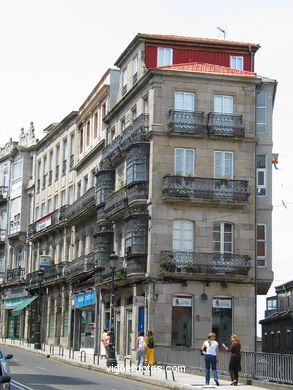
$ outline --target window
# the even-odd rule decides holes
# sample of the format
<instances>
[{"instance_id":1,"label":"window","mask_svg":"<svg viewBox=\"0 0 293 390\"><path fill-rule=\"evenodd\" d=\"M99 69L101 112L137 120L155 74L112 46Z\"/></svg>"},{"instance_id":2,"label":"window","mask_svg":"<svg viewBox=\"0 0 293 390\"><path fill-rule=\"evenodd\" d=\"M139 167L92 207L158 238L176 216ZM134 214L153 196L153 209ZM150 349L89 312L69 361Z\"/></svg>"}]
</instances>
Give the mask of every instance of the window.
<instances>
[{"instance_id":1,"label":"window","mask_svg":"<svg viewBox=\"0 0 293 390\"><path fill-rule=\"evenodd\" d=\"M256 132L265 132L266 130L266 92L264 91L258 91L256 95Z\"/></svg>"},{"instance_id":2,"label":"window","mask_svg":"<svg viewBox=\"0 0 293 390\"><path fill-rule=\"evenodd\" d=\"M178 251L193 251L194 249L194 223L190 221L180 220L178 220L173 222L173 244L172 246L173 250Z\"/></svg>"},{"instance_id":3,"label":"window","mask_svg":"<svg viewBox=\"0 0 293 390\"><path fill-rule=\"evenodd\" d=\"M90 121L88 121L87 124L87 129L86 138L87 146L91 145L90 144Z\"/></svg>"},{"instance_id":4,"label":"window","mask_svg":"<svg viewBox=\"0 0 293 390\"><path fill-rule=\"evenodd\" d=\"M243 70L243 56L230 56L230 67L234 69Z\"/></svg>"},{"instance_id":5,"label":"window","mask_svg":"<svg viewBox=\"0 0 293 390\"><path fill-rule=\"evenodd\" d=\"M126 93L127 89L127 80L128 76L127 72L127 68L123 70L122 75L122 94Z\"/></svg>"},{"instance_id":6,"label":"window","mask_svg":"<svg viewBox=\"0 0 293 390\"><path fill-rule=\"evenodd\" d=\"M217 178L233 179L233 152L217 151L215 152L214 153L214 177Z\"/></svg>"},{"instance_id":7,"label":"window","mask_svg":"<svg viewBox=\"0 0 293 390\"><path fill-rule=\"evenodd\" d=\"M23 248L19 248L17 252L16 259L16 267L23 267L24 265L24 253Z\"/></svg>"},{"instance_id":8,"label":"window","mask_svg":"<svg viewBox=\"0 0 293 390\"><path fill-rule=\"evenodd\" d=\"M83 180L84 188L83 189L83 193L85 193L88 189L88 175L86 175Z\"/></svg>"},{"instance_id":9,"label":"window","mask_svg":"<svg viewBox=\"0 0 293 390\"><path fill-rule=\"evenodd\" d=\"M59 207L59 203L58 194L54 196L54 210L57 210Z\"/></svg>"},{"instance_id":10,"label":"window","mask_svg":"<svg viewBox=\"0 0 293 390\"><path fill-rule=\"evenodd\" d=\"M146 96L143 100L143 113L145 114L149 114L149 103L148 96Z\"/></svg>"},{"instance_id":11,"label":"window","mask_svg":"<svg viewBox=\"0 0 293 390\"><path fill-rule=\"evenodd\" d=\"M256 156L257 160L257 164L256 162L257 168L257 174L256 172L257 180L257 195L260 196L266 196L266 184L267 186L266 180L267 182L266 175L266 155L262 154L259 154Z\"/></svg>"},{"instance_id":12,"label":"window","mask_svg":"<svg viewBox=\"0 0 293 390\"><path fill-rule=\"evenodd\" d=\"M45 215L45 203L44 201L41 205L41 217Z\"/></svg>"},{"instance_id":13,"label":"window","mask_svg":"<svg viewBox=\"0 0 293 390\"><path fill-rule=\"evenodd\" d=\"M147 251L147 222L144 216L130 216L127 220L125 226L125 251L126 255L146 253ZM123 241L123 236L121 236L121 244ZM118 251L119 249L119 243L118 245ZM119 237L117 235L117 240Z\"/></svg>"},{"instance_id":14,"label":"window","mask_svg":"<svg viewBox=\"0 0 293 390\"><path fill-rule=\"evenodd\" d=\"M175 162L174 173L177 175L187 176L188 175L194 175L195 157L195 151L194 149L190 149L176 148L175 151Z\"/></svg>"},{"instance_id":15,"label":"window","mask_svg":"<svg viewBox=\"0 0 293 390\"><path fill-rule=\"evenodd\" d=\"M74 165L74 161L75 147L75 134L71 134L70 139L70 169L72 169Z\"/></svg>"},{"instance_id":16,"label":"window","mask_svg":"<svg viewBox=\"0 0 293 390\"><path fill-rule=\"evenodd\" d=\"M56 168L55 175L55 180L56 182L59 178L59 167L60 151L60 146L59 144L56 148L55 159Z\"/></svg>"},{"instance_id":17,"label":"window","mask_svg":"<svg viewBox=\"0 0 293 390\"><path fill-rule=\"evenodd\" d=\"M51 185L52 183L52 175L53 159L53 150L51 150L49 154L49 175L48 184Z\"/></svg>"},{"instance_id":18,"label":"window","mask_svg":"<svg viewBox=\"0 0 293 390\"><path fill-rule=\"evenodd\" d=\"M22 165L23 161L22 160L16 161L18 162L13 163L12 168L12 185L21 182L22 178Z\"/></svg>"},{"instance_id":19,"label":"window","mask_svg":"<svg viewBox=\"0 0 293 390\"><path fill-rule=\"evenodd\" d=\"M214 97L214 112L217 113L228 114L232 114L233 112L233 96L217 95L215 96Z\"/></svg>"},{"instance_id":20,"label":"window","mask_svg":"<svg viewBox=\"0 0 293 390\"><path fill-rule=\"evenodd\" d=\"M258 224L257 227L257 266L265 266L266 248L266 225L262 224Z\"/></svg>"},{"instance_id":21,"label":"window","mask_svg":"<svg viewBox=\"0 0 293 390\"><path fill-rule=\"evenodd\" d=\"M175 108L176 110L185 111L194 111L194 93L184 92L175 92Z\"/></svg>"},{"instance_id":22,"label":"window","mask_svg":"<svg viewBox=\"0 0 293 390\"><path fill-rule=\"evenodd\" d=\"M133 158L127 161L127 184L128 184L134 181L146 180L147 178L147 157L145 156L134 156Z\"/></svg>"},{"instance_id":23,"label":"window","mask_svg":"<svg viewBox=\"0 0 293 390\"><path fill-rule=\"evenodd\" d=\"M138 70L138 56L136 55L133 59L133 75L137 74Z\"/></svg>"},{"instance_id":24,"label":"window","mask_svg":"<svg viewBox=\"0 0 293 390\"><path fill-rule=\"evenodd\" d=\"M213 251L219 253L223 254L228 253L233 253L233 225L229 223L214 223L213 228Z\"/></svg>"},{"instance_id":25,"label":"window","mask_svg":"<svg viewBox=\"0 0 293 390\"><path fill-rule=\"evenodd\" d=\"M47 204L48 209L48 213L51 213L52 211L52 200L50 197L48 200L48 206Z\"/></svg>"},{"instance_id":26,"label":"window","mask_svg":"<svg viewBox=\"0 0 293 390\"><path fill-rule=\"evenodd\" d=\"M40 217L40 210L38 205L36 208L36 219L39 219Z\"/></svg>"},{"instance_id":27,"label":"window","mask_svg":"<svg viewBox=\"0 0 293 390\"><path fill-rule=\"evenodd\" d=\"M131 111L132 117L132 123L137 117L137 111L136 106L134 106Z\"/></svg>"},{"instance_id":28,"label":"window","mask_svg":"<svg viewBox=\"0 0 293 390\"><path fill-rule=\"evenodd\" d=\"M121 119L120 124L121 134L125 129L125 117Z\"/></svg>"},{"instance_id":29,"label":"window","mask_svg":"<svg viewBox=\"0 0 293 390\"><path fill-rule=\"evenodd\" d=\"M61 193L61 207L65 205L66 203L66 192L64 189Z\"/></svg>"},{"instance_id":30,"label":"window","mask_svg":"<svg viewBox=\"0 0 293 390\"><path fill-rule=\"evenodd\" d=\"M74 187L72 184L69 188L69 204L72 204L74 201Z\"/></svg>"},{"instance_id":31,"label":"window","mask_svg":"<svg viewBox=\"0 0 293 390\"><path fill-rule=\"evenodd\" d=\"M80 153L84 152L83 151L83 129L81 126L80 131L80 135L79 133L80 137Z\"/></svg>"},{"instance_id":32,"label":"window","mask_svg":"<svg viewBox=\"0 0 293 390\"><path fill-rule=\"evenodd\" d=\"M157 57L157 66L161 66L170 65L173 63L173 49L169 48L158 48Z\"/></svg>"},{"instance_id":33,"label":"window","mask_svg":"<svg viewBox=\"0 0 293 390\"><path fill-rule=\"evenodd\" d=\"M94 140L97 136L98 120L98 115L96 112L94 115Z\"/></svg>"}]
</instances>

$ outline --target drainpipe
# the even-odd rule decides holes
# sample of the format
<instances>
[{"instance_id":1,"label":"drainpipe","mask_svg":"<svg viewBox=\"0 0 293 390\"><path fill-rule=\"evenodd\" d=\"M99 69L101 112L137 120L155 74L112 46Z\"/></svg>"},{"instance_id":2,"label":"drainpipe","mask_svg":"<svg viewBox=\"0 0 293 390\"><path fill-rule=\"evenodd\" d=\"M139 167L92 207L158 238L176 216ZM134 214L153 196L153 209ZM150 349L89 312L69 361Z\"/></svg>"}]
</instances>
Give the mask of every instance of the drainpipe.
<instances>
[{"instance_id":1,"label":"drainpipe","mask_svg":"<svg viewBox=\"0 0 293 390\"><path fill-rule=\"evenodd\" d=\"M254 57L253 53L251 49L251 45L249 45L248 48L251 56L250 63L251 68L250 71L253 72L254 70Z\"/></svg>"}]
</instances>

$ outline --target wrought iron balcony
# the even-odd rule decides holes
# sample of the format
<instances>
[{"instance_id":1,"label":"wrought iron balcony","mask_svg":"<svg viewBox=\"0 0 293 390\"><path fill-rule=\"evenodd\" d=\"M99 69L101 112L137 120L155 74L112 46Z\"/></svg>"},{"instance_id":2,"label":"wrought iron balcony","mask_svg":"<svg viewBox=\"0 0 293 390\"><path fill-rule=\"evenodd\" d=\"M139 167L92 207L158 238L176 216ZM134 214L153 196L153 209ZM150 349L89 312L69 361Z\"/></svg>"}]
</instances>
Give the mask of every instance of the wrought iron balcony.
<instances>
[{"instance_id":1,"label":"wrought iron balcony","mask_svg":"<svg viewBox=\"0 0 293 390\"><path fill-rule=\"evenodd\" d=\"M91 271L95 268L94 254L92 252L86 255L83 255L68 263L65 268L65 277L67 278L71 278L84 273Z\"/></svg>"},{"instance_id":2,"label":"wrought iron balcony","mask_svg":"<svg viewBox=\"0 0 293 390\"><path fill-rule=\"evenodd\" d=\"M242 115L223 114L219 113L208 113L208 134L213 135L227 136L238 137L244 137L244 125Z\"/></svg>"},{"instance_id":3,"label":"wrought iron balcony","mask_svg":"<svg viewBox=\"0 0 293 390\"><path fill-rule=\"evenodd\" d=\"M65 261L58 264L55 264L51 266L44 270L44 276L43 274L44 282L47 282L64 278L65 276L65 269L68 263L69 262Z\"/></svg>"},{"instance_id":4,"label":"wrought iron balcony","mask_svg":"<svg viewBox=\"0 0 293 390\"><path fill-rule=\"evenodd\" d=\"M247 201L249 196L248 185L248 181L238 180L219 179L178 176L170 176L163 176L163 184L162 193L164 197L173 198L185 198L194 199L217 200L235 202Z\"/></svg>"},{"instance_id":5,"label":"wrought iron balcony","mask_svg":"<svg viewBox=\"0 0 293 390\"><path fill-rule=\"evenodd\" d=\"M134 201L135 200L148 199L148 183L146 182L133 182L128 185L126 191L128 202Z\"/></svg>"},{"instance_id":6,"label":"wrought iron balcony","mask_svg":"<svg viewBox=\"0 0 293 390\"><path fill-rule=\"evenodd\" d=\"M8 188L7 186L0 186L0 201L5 201L7 200Z\"/></svg>"},{"instance_id":7,"label":"wrought iron balcony","mask_svg":"<svg viewBox=\"0 0 293 390\"><path fill-rule=\"evenodd\" d=\"M204 122L204 112L200 112L184 111L172 109L169 112L169 124L168 124L170 131L175 132L181 133L202 134L206 131L206 126Z\"/></svg>"},{"instance_id":8,"label":"wrought iron balcony","mask_svg":"<svg viewBox=\"0 0 293 390\"><path fill-rule=\"evenodd\" d=\"M26 268L18 267L10 270L8 270L6 272L6 281L9 282L19 281L24 279L25 269Z\"/></svg>"},{"instance_id":9,"label":"wrought iron balcony","mask_svg":"<svg viewBox=\"0 0 293 390\"><path fill-rule=\"evenodd\" d=\"M28 237L30 237L37 233L41 232L43 229L57 225L65 221L66 221L66 212L69 207L68 205L64 205L64 206L41 218L33 223L29 225L28 233Z\"/></svg>"},{"instance_id":10,"label":"wrought iron balcony","mask_svg":"<svg viewBox=\"0 0 293 390\"><path fill-rule=\"evenodd\" d=\"M126 204L127 200L126 190L125 187L124 187L107 198L105 204L104 208L105 216L107 217L110 215L118 212L124 208Z\"/></svg>"},{"instance_id":11,"label":"wrought iron balcony","mask_svg":"<svg viewBox=\"0 0 293 390\"><path fill-rule=\"evenodd\" d=\"M126 272L125 261L124 257L119 257L119 259L115 269L115 280L125 279L126 277ZM103 278L103 282L109 282L111 279L112 271L109 262L108 262L103 265L103 266L101 274Z\"/></svg>"},{"instance_id":12,"label":"wrought iron balcony","mask_svg":"<svg viewBox=\"0 0 293 390\"><path fill-rule=\"evenodd\" d=\"M198 274L218 274L223 275L230 274L242 276L247 276L250 268L248 256L235 254L206 253L198 252L176 251L161 251L161 270L164 272L184 272Z\"/></svg>"},{"instance_id":13,"label":"wrought iron balcony","mask_svg":"<svg viewBox=\"0 0 293 390\"><path fill-rule=\"evenodd\" d=\"M95 187L92 187L84 194L71 205L68 208L65 213L66 219L68 220L76 218L80 216L87 215L93 209L95 209L96 205L96 198Z\"/></svg>"},{"instance_id":14,"label":"wrought iron balcony","mask_svg":"<svg viewBox=\"0 0 293 390\"><path fill-rule=\"evenodd\" d=\"M26 276L25 283L27 286L28 287L34 286L39 284L40 278L39 274L39 270L27 274Z\"/></svg>"}]
</instances>

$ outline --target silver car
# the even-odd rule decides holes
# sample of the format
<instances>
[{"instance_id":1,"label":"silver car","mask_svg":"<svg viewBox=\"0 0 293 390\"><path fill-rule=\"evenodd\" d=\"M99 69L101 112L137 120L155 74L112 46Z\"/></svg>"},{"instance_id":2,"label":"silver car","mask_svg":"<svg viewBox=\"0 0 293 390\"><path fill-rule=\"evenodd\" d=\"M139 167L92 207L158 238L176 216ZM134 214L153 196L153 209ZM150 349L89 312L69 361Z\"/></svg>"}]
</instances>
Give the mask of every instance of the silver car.
<instances>
[{"instance_id":1,"label":"silver car","mask_svg":"<svg viewBox=\"0 0 293 390\"><path fill-rule=\"evenodd\" d=\"M0 350L0 374L0 390L9 390L10 388L10 383L11 379L10 374L10 370L7 360L13 358L13 355L11 354L4 356Z\"/></svg>"}]
</instances>

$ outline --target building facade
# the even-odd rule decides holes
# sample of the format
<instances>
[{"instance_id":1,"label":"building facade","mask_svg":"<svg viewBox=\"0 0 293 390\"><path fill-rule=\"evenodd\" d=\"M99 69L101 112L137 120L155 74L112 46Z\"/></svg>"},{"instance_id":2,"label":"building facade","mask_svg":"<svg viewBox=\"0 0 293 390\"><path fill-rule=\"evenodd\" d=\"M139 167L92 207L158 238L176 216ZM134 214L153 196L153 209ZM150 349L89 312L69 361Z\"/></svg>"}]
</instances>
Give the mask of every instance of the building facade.
<instances>
[{"instance_id":1,"label":"building facade","mask_svg":"<svg viewBox=\"0 0 293 390\"><path fill-rule=\"evenodd\" d=\"M267 292L273 278L271 253L272 167L272 114L277 82L254 73L254 56L260 45L248 43L185 37L137 34L115 63L118 69L108 70L77 112L73 112L58 124L53 124L46 129L47 134L35 147L35 166L33 200L33 217L28 232L29 264L24 282L30 298L37 297L41 282L42 340L48 343L98 351L100 329L110 326L110 308L115 307L116 352L121 357L135 354L135 337L140 330L154 330L157 344L169 347L199 347L208 332L215 331L220 343L227 340L232 332L239 333L244 350L254 350L256 338L256 296ZM24 336L33 339L36 324L37 302L37 298L24 309L31 321ZM111 296L111 270L108 256L114 252L119 256L115 271L115 300ZM50 265L39 280L40 260Z\"/></svg>"},{"instance_id":2,"label":"building facade","mask_svg":"<svg viewBox=\"0 0 293 390\"><path fill-rule=\"evenodd\" d=\"M259 322L262 326L262 351L265 352L287 354L293 354L293 341L292 337L293 333L293 281L288 282L275 287L276 295L266 299L266 305L265 318Z\"/></svg>"}]
</instances>

